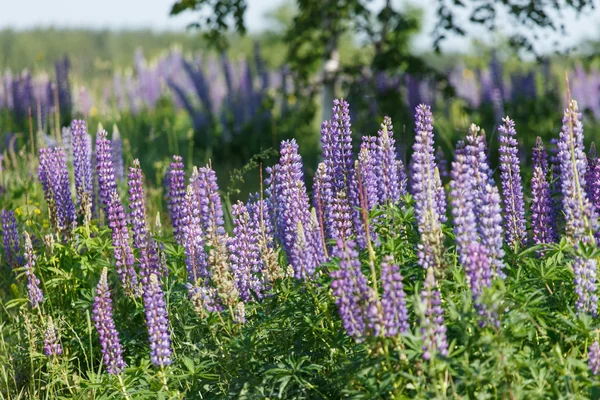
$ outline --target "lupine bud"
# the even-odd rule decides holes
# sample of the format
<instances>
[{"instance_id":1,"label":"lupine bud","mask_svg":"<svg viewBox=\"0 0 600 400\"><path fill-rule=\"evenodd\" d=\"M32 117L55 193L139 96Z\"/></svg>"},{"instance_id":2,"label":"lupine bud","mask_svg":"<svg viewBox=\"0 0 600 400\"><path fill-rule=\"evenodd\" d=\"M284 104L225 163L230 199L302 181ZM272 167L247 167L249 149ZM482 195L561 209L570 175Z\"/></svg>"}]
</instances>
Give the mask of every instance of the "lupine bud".
<instances>
[{"instance_id":1,"label":"lupine bud","mask_svg":"<svg viewBox=\"0 0 600 400\"><path fill-rule=\"evenodd\" d=\"M382 299L383 319L385 330L385 336L391 337L395 336L399 333L405 333L409 330L408 319L408 313L405 300L406 296L403 287L402 278L398 266L394 264L391 256L387 256L383 261L381 267L381 279L383 290Z\"/></svg>"},{"instance_id":2,"label":"lupine bud","mask_svg":"<svg viewBox=\"0 0 600 400\"><path fill-rule=\"evenodd\" d=\"M91 209L92 195L93 188L90 144L88 141L88 136L85 121L81 120L73 120L71 124L72 138L73 161L76 195L80 215L85 215L87 209Z\"/></svg>"},{"instance_id":3,"label":"lupine bud","mask_svg":"<svg viewBox=\"0 0 600 400\"><path fill-rule=\"evenodd\" d=\"M153 364L158 367L163 367L169 365L172 361L171 357L172 353L170 335L168 325L168 315L165 301L165 297L158 278L155 274L151 274L147 282L143 288L143 297L150 350L150 357Z\"/></svg>"},{"instance_id":4,"label":"lupine bud","mask_svg":"<svg viewBox=\"0 0 600 400\"><path fill-rule=\"evenodd\" d=\"M423 348L423 359L428 360L434 358L437 353L445 357L448 353L448 345L446 335L446 328L444 324L443 311L441 304L441 294L436 285L433 268L428 268L426 277L421 295L421 304L420 304L422 316L420 321L422 338L424 343Z\"/></svg>"},{"instance_id":5,"label":"lupine bud","mask_svg":"<svg viewBox=\"0 0 600 400\"><path fill-rule=\"evenodd\" d=\"M424 268L432 267L437 268L441 267L441 258L443 243L443 235L441 227L440 208L440 188L435 184L439 182L439 175L436 183L436 169L433 151L433 132L431 112L429 106L419 105L416 110L415 121L415 142L413 146L412 171L412 189L415 200L415 216L421 237L421 242L418 249L419 264ZM445 200L443 203L445 208Z\"/></svg>"},{"instance_id":6,"label":"lupine bud","mask_svg":"<svg viewBox=\"0 0 600 400\"><path fill-rule=\"evenodd\" d=\"M156 243L149 232L147 218L147 210L143 182L143 175L138 159L133 161L133 167L130 167L128 175L129 197L129 205L131 212L131 220L134 245L139 254L139 258L140 274L143 281L153 274L161 275L167 271L160 271L161 267Z\"/></svg>"},{"instance_id":7,"label":"lupine bud","mask_svg":"<svg viewBox=\"0 0 600 400\"><path fill-rule=\"evenodd\" d=\"M596 339L590 346L588 350L589 364L590 369L593 375L598 375L600 372L600 345Z\"/></svg>"},{"instance_id":8,"label":"lupine bud","mask_svg":"<svg viewBox=\"0 0 600 400\"><path fill-rule=\"evenodd\" d=\"M129 295L138 296L140 293L137 274L134 268L135 259L130 244L129 232L127 226L125 213L120 198L115 188L108 199L107 210L108 225L112 232L113 251L115 259L115 266L124 290Z\"/></svg>"},{"instance_id":9,"label":"lupine bud","mask_svg":"<svg viewBox=\"0 0 600 400\"><path fill-rule=\"evenodd\" d=\"M181 244L182 205L186 192L184 167L181 156L173 156L173 163L172 161L168 172L169 176L169 211L176 240Z\"/></svg>"},{"instance_id":10,"label":"lupine bud","mask_svg":"<svg viewBox=\"0 0 600 400\"><path fill-rule=\"evenodd\" d=\"M546 149L540 136L536 137L536 142L535 146L532 151L532 166L534 167L539 166L546 177L549 171L548 156Z\"/></svg>"},{"instance_id":11,"label":"lupine bud","mask_svg":"<svg viewBox=\"0 0 600 400\"><path fill-rule=\"evenodd\" d=\"M332 278L331 286L340 317L344 327L349 335L357 339L361 338L365 333L367 319L366 312L366 308L369 298L369 290L366 278L361 270L361 264L358 258L358 253L355 249L355 243L351 241L345 242L339 239L334 249L334 255L340 258L339 266L339 270L332 271L330 274Z\"/></svg>"},{"instance_id":12,"label":"lupine bud","mask_svg":"<svg viewBox=\"0 0 600 400\"><path fill-rule=\"evenodd\" d=\"M597 261L594 259L586 259L580 256L576 256L573 263L575 292L577 296L577 300L575 305L578 312L591 314L592 316L596 317L598 313L598 297L596 293L597 287L596 281Z\"/></svg>"},{"instance_id":13,"label":"lupine bud","mask_svg":"<svg viewBox=\"0 0 600 400\"><path fill-rule=\"evenodd\" d=\"M122 140L119 132L116 125L113 125L113 130L111 144L112 150L111 155L115 173L115 177L118 181L122 181L125 177L125 173L123 159L123 155Z\"/></svg>"},{"instance_id":14,"label":"lupine bud","mask_svg":"<svg viewBox=\"0 0 600 400\"><path fill-rule=\"evenodd\" d=\"M593 206L590 202L585 191L586 163L583 140L583 128L577 102L573 100L565 111L562 128L557 146L559 151L558 156L560 167L560 179L563 198L563 211L565 216L566 234L574 242L582 241L587 242L592 241L598 225L597 216Z\"/></svg>"},{"instance_id":15,"label":"lupine bud","mask_svg":"<svg viewBox=\"0 0 600 400\"><path fill-rule=\"evenodd\" d=\"M504 222L507 243L513 247L521 246L526 242L525 212L522 183L518 153L515 127L514 121L507 117L502 120L503 124L498 129L500 133L499 137L500 147L500 165L502 189L505 211Z\"/></svg>"},{"instance_id":16,"label":"lupine bud","mask_svg":"<svg viewBox=\"0 0 600 400\"><path fill-rule=\"evenodd\" d=\"M2 210L2 229L4 253L6 261L12 268L16 268L22 264L22 259L20 242L19 231L18 233L17 223L14 212L11 209L10 211Z\"/></svg>"},{"instance_id":17,"label":"lupine bud","mask_svg":"<svg viewBox=\"0 0 600 400\"><path fill-rule=\"evenodd\" d=\"M116 329L113 317L112 301L110 295L110 290L107 279L107 269L104 268L101 275L100 280L96 288L96 294L94 300L92 314L92 319L100 340L101 350L103 357L103 362L106 367L109 374L117 375L124 371L125 365L122 355L122 350L118 332Z\"/></svg>"},{"instance_id":18,"label":"lupine bud","mask_svg":"<svg viewBox=\"0 0 600 400\"><path fill-rule=\"evenodd\" d=\"M57 335L56 328L53 322L52 317L48 317L48 321L44 339L43 342L44 345L43 350L44 354L49 357L62 355L63 351L62 345L60 344L59 339Z\"/></svg>"},{"instance_id":19,"label":"lupine bud","mask_svg":"<svg viewBox=\"0 0 600 400\"><path fill-rule=\"evenodd\" d=\"M35 273L35 269L37 257L35 255L29 234L25 230L24 234L25 242L25 273L27 277L27 283L28 295L32 308L35 308L44 301L42 292L39 286L40 282Z\"/></svg>"},{"instance_id":20,"label":"lupine bud","mask_svg":"<svg viewBox=\"0 0 600 400\"><path fill-rule=\"evenodd\" d=\"M111 193L117 188L116 184L114 168L112 158L111 142L107 138L107 133L104 129L98 132L96 139L96 165L98 180L99 197L105 208L108 207Z\"/></svg>"}]
</instances>

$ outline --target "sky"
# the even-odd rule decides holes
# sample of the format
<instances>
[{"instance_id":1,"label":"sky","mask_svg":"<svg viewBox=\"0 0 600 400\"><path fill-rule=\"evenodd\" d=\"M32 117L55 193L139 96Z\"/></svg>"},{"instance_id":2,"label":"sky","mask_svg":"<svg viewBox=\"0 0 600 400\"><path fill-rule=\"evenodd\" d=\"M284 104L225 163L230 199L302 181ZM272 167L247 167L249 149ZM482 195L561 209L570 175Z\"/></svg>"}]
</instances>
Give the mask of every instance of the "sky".
<instances>
[{"instance_id":1,"label":"sky","mask_svg":"<svg viewBox=\"0 0 600 400\"><path fill-rule=\"evenodd\" d=\"M194 15L190 13L172 17L169 16L170 7L175 0L61 0L57 1L41 0L14 1L0 0L4 5L0 6L0 28L26 29L40 26L69 27L109 28L116 29L152 28L156 30L183 30L187 24L194 20ZM600 7L576 21L574 14L565 14L569 36L560 40L566 44L571 45L587 38L600 38ZM248 7L246 15L246 22L249 30L253 33L265 28L269 22L264 18L265 13L281 4L283 0L248 0ZM435 19L435 10L436 0L408 0L408 2L424 9L424 31L415 39L415 49L424 50L431 47L430 35ZM453 51L469 49L469 39L451 37L445 42L444 49ZM480 28L471 32L471 37L485 38L487 42L494 41L494 36ZM551 39L538 48L545 50L552 50ZM383 0L374 0L374 6L381 4ZM403 0L392 0L396 3L405 4Z\"/></svg>"}]
</instances>

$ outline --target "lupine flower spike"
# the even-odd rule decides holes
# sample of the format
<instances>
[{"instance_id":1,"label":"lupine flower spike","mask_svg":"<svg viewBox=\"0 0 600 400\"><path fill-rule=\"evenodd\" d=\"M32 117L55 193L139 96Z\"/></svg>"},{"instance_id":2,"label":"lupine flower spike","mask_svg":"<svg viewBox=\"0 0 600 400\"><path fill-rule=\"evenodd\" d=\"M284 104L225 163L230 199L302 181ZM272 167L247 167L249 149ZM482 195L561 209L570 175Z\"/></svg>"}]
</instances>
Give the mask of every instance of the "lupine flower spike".
<instances>
[{"instance_id":1,"label":"lupine flower spike","mask_svg":"<svg viewBox=\"0 0 600 400\"><path fill-rule=\"evenodd\" d=\"M426 277L421 294L420 312L421 314L421 333L424 344L423 347L423 359L428 360L433 359L437 353L445 357L448 353L448 345L446 335L446 326L444 325L443 310L441 306L441 294L436 285L433 268L428 268Z\"/></svg>"},{"instance_id":2,"label":"lupine flower spike","mask_svg":"<svg viewBox=\"0 0 600 400\"><path fill-rule=\"evenodd\" d=\"M182 205L186 192L184 167L181 156L173 156L173 160L170 165L169 172L169 211L176 240L181 244L182 216Z\"/></svg>"},{"instance_id":3,"label":"lupine flower spike","mask_svg":"<svg viewBox=\"0 0 600 400\"><path fill-rule=\"evenodd\" d=\"M24 232L25 244L25 273L27 277L27 283L28 295L32 308L35 308L44 301L42 292L39 286L40 282L35 273L35 269L37 258L34 252L30 236L27 232Z\"/></svg>"},{"instance_id":4,"label":"lupine flower spike","mask_svg":"<svg viewBox=\"0 0 600 400\"><path fill-rule=\"evenodd\" d=\"M16 268L22 264L21 248L19 235L16 218L13 210L10 211L2 210L2 229L4 253L6 261L12 268Z\"/></svg>"},{"instance_id":5,"label":"lupine flower spike","mask_svg":"<svg viewBox=\"0 0 600 400\"><path fill-rule=\"evenodd\" d=\"M385 336L391 337L395 336L399 333L405 333L409 330L408 319L408 313L405 300L405 294L402 281L403 278L397 265L393 261L392 257L388 256L383 260L381 267L381 280L383 289L382 300L383 322L385 330Z\"/></svg>"},{"instance_id":6,"label":"lupine flower spike","mask_svg":"<svg viewBox=\"0 0 600 400\"><path fill-rule=\"evenodd\" d=\"M60 343L55 324L54 323L52 317L48 317L47 327L46 328L45 337L43 341L43 351L45 355L49 357L62 355L63 351L62 345Z\"/></svg>"},{"instance_id":7,"label":"lupine flower spike","mask_svg":"<svg viewBox=\"0 0 600 400\"><path fill-rule=\"evenodd\" d=\"M163 367L172 363L172 357L171 342L168 324L168 317L164 293L159 282L158 278L155 274L151 274L143 289L143 297L150 350L150 358L152 363L158 367Z\"/></svg>"},{"instance_id":8,"label":"lupine flower spike","mask_svg":"<svg viewBox=\"0 0 600 400\"><path fill-rule=\"evenodd\" d=\"M499 126L500 158L500 165L502 189L505 213L504 218L504 224L506 231L506 240L509 245L514 248L520 247L524 244L526 239L525 220L525 210L518 152L518 143L515 137L516 133L514 121L507 117L502 120L503 124Z\"/></svg>"},{"instance_id":9,"label":"lupine flower spike","mask_svg":"<svg viewBox=\"0 0 600 400\"><path fill-rule=\"evenodd\" d=\"M92 319L100 340L101 350L103 358L103 362L109 374L117 375L124 371L125 365L122 354L122 350L119 335L114 324L112 302L107 277L107 268L104 268L101 275L100 280L96 288L96 295L94 299L92 314Z\"/></svg>"},{"instance_id":10,"label":"lupine flower spike","mask_svg":"<svg viewBox=\"0 0 600 400\"><path fill-rule=\"evenodd\" d=\"M596 339L590 346L588 350L589 366L591 371L593 375L598 375L600 372L600 345Z\"/></svg>"},{"instance_id":11,"label":"lupine flower spike","mask_svg":"<svg viewBox=\"0 0 600 400\"><path fill-rule=\"evenodd\" d=\"M91 219L93 185L92 176L91 153L91 145L88 140L88 136L85 121L81 120L73 120L71 124L73 157L73 164L75 181L76 197L80 215L84 216L87 220Z\"/></svg>"}]
</instances>

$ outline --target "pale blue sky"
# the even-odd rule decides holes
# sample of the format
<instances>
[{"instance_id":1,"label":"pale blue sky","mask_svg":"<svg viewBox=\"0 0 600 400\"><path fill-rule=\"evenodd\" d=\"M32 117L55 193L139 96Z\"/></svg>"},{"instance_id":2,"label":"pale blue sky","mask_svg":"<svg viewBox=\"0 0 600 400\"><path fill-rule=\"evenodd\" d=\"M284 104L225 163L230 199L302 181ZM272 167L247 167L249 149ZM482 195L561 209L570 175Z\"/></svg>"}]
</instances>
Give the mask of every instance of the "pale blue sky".
<instances>
[{"instance_id":1,"label":"pale blue sky","mask_svg":"<svg viewBox=\"0 0 600 400\"><path fill-rule=\"evenodd\" d=\"M195 18L191 13L171 18L168 14L174 0L30 0L24 1L0 0L0 29L9 27L19 29L23 29L40 26L111 28L145 28L150 27L158 30L171 29L182 29ZM569 37L563 41L570 44L585 38L600 38L600 8L577 20L570 14L565 16L568 22ZM264 13L282 3L282 0L248 0L248 8L246 17L247 25L251 31L257 31L265 26ZM422 49L430 46L428 35L431 31L434 15L435 0L408 0L412 3L425 8L425 26L424 31L415 42L415 46ZM467 40L452 38L446 42L445 48L454 50L463 49L469 45ZM472 31L471 36L491 40L494 36L482 30ZM541 48L551 49L550 41ZM381 0L376 0L374 4L381 3ZM406 3L401 0L396 1L401 4Z\"/></svg>"}]
</instances>

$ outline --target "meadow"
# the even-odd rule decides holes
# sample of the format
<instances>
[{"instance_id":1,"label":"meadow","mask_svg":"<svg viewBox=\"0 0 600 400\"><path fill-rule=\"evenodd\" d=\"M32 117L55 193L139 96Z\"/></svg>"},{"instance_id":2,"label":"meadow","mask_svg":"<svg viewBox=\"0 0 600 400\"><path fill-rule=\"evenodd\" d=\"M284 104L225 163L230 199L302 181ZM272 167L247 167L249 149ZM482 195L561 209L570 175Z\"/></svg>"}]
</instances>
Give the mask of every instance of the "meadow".
<instances>
[{"instance_id":1,"label":"meadow","mask_svg":"<svg viewBox=\"0 0 600 400\"><path fill-rule=\"evenodd\" d=\"M88 399L315 398L540 398L598 398L600 361L597 276L600 199L600 163L595 146L598 111L593 88L598 80L595 69L576 68L564 86L557 67L506 74L496 59L483 69L460 68L449 77L455 93L447 97L440 82L408 76L379 76L374 96L362 96L355 85L331 105L331 117L314 127L314 102L304 102L285 70L271 70L254 47L253 56L241 61L225 57L191 59L175 51L150 62L137 55L135 73L110 76L110 91L99 86L88 92L69 78L67 57L57 62L54 75L5 74L0 97L1 128L4 140L0 173L2 253L0 268L0 398Z\"/></svg>"}]
</instances>

